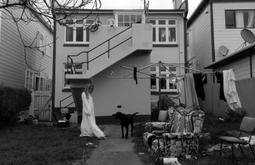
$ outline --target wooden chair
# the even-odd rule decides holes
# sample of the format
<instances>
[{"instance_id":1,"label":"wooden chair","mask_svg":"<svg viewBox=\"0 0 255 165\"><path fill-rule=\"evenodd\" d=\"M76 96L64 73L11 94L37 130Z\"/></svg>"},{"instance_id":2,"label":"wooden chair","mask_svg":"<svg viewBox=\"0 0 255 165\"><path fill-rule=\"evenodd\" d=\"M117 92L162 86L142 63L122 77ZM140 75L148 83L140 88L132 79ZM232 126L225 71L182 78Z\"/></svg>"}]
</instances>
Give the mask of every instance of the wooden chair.
<instances>
[{"instance_id":1,"label":"wooden chair","mask_svg":"<svg viewBox=\"0 0 255 165\"><path fill-rule=\"evenodd\" d=\"M251 145L250 144L251 139L253 132L254 134L255 124L255 118L246 116L245 118L244 116L240 125L240 129L239 130L240 132L238 137L234 136L220 136L219 138L221 142L220 153L220 158L222 154L222 147L223 143L231 144L232 156L232 162L234 159L234 145L236 144L238 145L241 152L243 155L243 150L241 146L242 145L249 145L251 151L254 157L255 157L255 155ZM248 134L249 140L247 141L243 139L239 138L245 134Z\"/></svg>"}]
</instances>

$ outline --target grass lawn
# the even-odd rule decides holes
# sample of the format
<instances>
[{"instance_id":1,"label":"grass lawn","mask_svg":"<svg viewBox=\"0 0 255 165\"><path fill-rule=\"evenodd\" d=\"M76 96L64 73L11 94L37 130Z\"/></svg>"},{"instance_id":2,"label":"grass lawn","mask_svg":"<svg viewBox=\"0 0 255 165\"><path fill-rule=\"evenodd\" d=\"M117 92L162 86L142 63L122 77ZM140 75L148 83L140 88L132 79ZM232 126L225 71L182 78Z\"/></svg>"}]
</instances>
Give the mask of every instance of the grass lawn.
<instances>
[{"instance_id":1,"label":"grass lawn","mask_svg":"<svg viewBox=\"0 0 255 165\"><path fill-rule=\"evenodd\" d=\"M95 138L79 137L80 133L79 129L77 127L69 128L58 128L50 126L42 125L28 125L18 124L18 125L6 128L0 130L0 164L3 165L58 165L67 165L72 164L79 165L83 164L90 155L90 154L93 149L98 144L98 140ZM89 142L93 143L95 145L85 145Z\"/></svg>"},{"instance_id":2,"label":"grass lawn","mask_svg":"<svg viewBox=\"0 0 255 165\"><path fill-rule=\"evenodd\" d=\"M217 119L217 118L210 115L207 115L205 119L203 132L206 133L210 133L210 138L200 139L200 150L207 154L203 156L201 155L196 161L195 159L187 160L180 160L181 165L230 165L234 164L239 165L254 165L255 163L255 159L252 155L252 154L248 147L244 149L244 156L243 156L238 148L235 149L235 160L236 161L232 162L231 157L231 150L224 150L221 159L219 156L219 151L209 152L207 152L207 149L219 143L218 136L226 134L226 131L233 130L238 130L239 126L240 126L240 122L222 122ZM135 126L134 131L134 136L135 136L133 141L135 144L135 150L144 164L150 164L155 160L153 160L144 144L142 136L144 131L144 124L139 124ZM255 150L255 148L253 145L253 149Z\"/></svg>"}]
</instances>

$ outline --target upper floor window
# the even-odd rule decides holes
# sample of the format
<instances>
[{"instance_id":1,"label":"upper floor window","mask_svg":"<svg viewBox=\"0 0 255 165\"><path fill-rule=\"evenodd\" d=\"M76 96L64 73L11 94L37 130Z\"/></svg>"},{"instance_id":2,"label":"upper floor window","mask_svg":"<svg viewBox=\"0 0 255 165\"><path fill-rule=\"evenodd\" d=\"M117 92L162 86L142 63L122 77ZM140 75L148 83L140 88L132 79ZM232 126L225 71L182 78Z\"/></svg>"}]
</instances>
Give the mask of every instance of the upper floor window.
<instances>
[{"instance_id":1,"label":"upper floor window","mask_svg":"<svg viewBox=\"0 0 255 165\"><path fill-rule=\"evenodd\" d=\"M70 43L88 43L89 41L89 31L86 27L87 25L91 25L93 22L93 20L78 20L75 19L71 20L66 20L66 29L65 42Z\"/></svg>"},{"instance_id":2,"label":"upper floor window","mask_svg":"<svg viewBox=\"0 0 255 165\"><path fill-rule=\"evenodd\" d=\"M127 14L119 14L117 15L118 19L118 26L130 26L134 23L142 23L142 15L140 14L135 15L129 14L131 15Z\"/></svg>"},{"instance_id":3,"label":"upper floor window","mask_svg":"<svg viewBox=\"0 0 255 165\"><path fill-rule=\"evenodd\" d=\"M176 35L176 20L172 20L162 19L163 20L159 19L161 20L152 20L148 21L152 24L153 24L153 43L158 44L172 44L177 42Z\"/></svg>"},{"instance_id":4,"label":"upper floor window","mask_svg":"<svg viewBox=\"0 0 255 165\"><path fill-rule=\"evenodd\" d=\"M226 10L225 13L225 22L226 28L255 28L255 10Z\"/></svg>"}]
</instances>

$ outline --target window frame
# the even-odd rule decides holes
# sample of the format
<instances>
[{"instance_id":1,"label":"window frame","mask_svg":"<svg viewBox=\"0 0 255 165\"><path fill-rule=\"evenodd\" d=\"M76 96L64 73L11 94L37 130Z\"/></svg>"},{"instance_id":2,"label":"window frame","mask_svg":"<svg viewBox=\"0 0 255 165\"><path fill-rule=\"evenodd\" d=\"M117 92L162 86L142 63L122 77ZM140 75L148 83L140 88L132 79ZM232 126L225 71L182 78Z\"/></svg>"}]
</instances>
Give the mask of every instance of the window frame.
<instances>
[{"instance_id":1,"label":"window frame","mask_svg":"<svg viewBox=\"0 0 255 165\"><path fill-rule=\"evenodd\" d=\"M161 87L161 92L177 92L177 88L173 89L174 88L170 88L170 78L169 80L170 75L174 74L177 75L177 67L174 67L175 69L175 71L173 71L169 72L170 68L171 67L173 67L173 66L165 66L169 69L168 70L166 69L165 71L161 71L160 74L161 72L161 76L164 75L166 76L166 89L162 89ZM155 77L159 77L159 66L151 66L157 69L153 70L155 71L150 70L150 74L152 75L154 74L157 76ZM151 92L158 92L159 90L159 79L157 78L155 78L156 80L156 89L152 89L151 87L152 87L150 83L150 88Z\"/></svg>"},{"instance_id":2,"label":"window frame","mask_svg":"<svg viewBox=\"0 0 255 165\"><path fill-rule=\"evenodd\" d=\"M87 34L90 34L86 31L89 31L89 29L87 29L87 26L90 25L86 22L93 21L93 20L88 19L84 19L82 24L79 24L75 21L83 20L81 19L68 19L65 21L70 20L71 20L75 23L73 23L69 25L65 25L64 36L64 44L73 44L77 45L82 44L80 45L85 44L89 44L90 40L90 37L88 37L88 42L87 39ZM78 27L83 27L83 41L77 41L77 33L76 28ZM66 33L67 35L67 30L68 28L66 27L71 27L73 30L73 40L71 41L67 41L67 37Z\"/></svg>"},{"instance_id":3,"label":"window frame","mask_svg":"<svg viewBox=\"0 0 255 165\"><path fill-rule=\"evenodd\" d=\"M123 21L124 25L126 23L124 18L126 17L124 16L129 16L129 21L130 21L129 24L130 27L132 24L132 18L131 20L132 15L133 15L137 16L135 18L137 21L137 17L138 15L141 16L141 24L144 24L145 22L145 16L143 12L138 12L138 11L136 12L116 12L115 15L115 26L120 27L128 27L128 26L119 26L119 15L123 15L124 17L123 16Z\"/></svg>"},{"instance_id":4,"label":"window frame","mask_svg":"<svg viewBox=\"0 0 255 165\"><path fill-rule=\"evenodd\" d=\"M251 29L255 29L255 24L254 27L244 27L246 26L242 27L237 27L236 20L236 12L239 11L243 11L243 12L247 11L251 11L255 12L255 9L229 9L225 10L225 28L228 29L245 29L243 28ZM227 17L226 13L231 11L234 12L234 27L227 26L226 22L227 23L226 19L227 21Z\"/></svg>"},{"instance_id":5,"label":"window frame","mask_svg":"<svg viewBox=\"0 0 255 165\"><path fill-rule=\"evenodd\" d=\"M153 32L154 30L155 28L155 41L153 41L153 44L158 45L176 45L178 41L177 32L177 20L175 19L149 19L149 22L152 21L156 22L154 23L156 24L152 24L153 28ZM158 41L160 40L159 37L159 29L165 29L165 39L166 37L165 41ZM174 28L175 30L175 41L169 41L170 34L169 31L170 28ZM159 24L160 21L165 21L165 24ZM174 24L169 24L170 21L174 21ZM152 33L153 36L151 37L154 38L154 34Z\"/></svg>"},{"instance_id":6,"label":"window frame","mask_svg":"<svg viewBox=\"0 0 255 165\"><path fill-rule=\"evenodd\" d=\"M25 80L24 87L29 90L34 91L46 91L50 90L50 87L48 83L49 80L46 78L46 74L42 72L43 73L37 72L36 72L30 69L26 69L25 72ZM36 79L38 79L38 84L36 84Z\"/></svg>"}]
</instances>

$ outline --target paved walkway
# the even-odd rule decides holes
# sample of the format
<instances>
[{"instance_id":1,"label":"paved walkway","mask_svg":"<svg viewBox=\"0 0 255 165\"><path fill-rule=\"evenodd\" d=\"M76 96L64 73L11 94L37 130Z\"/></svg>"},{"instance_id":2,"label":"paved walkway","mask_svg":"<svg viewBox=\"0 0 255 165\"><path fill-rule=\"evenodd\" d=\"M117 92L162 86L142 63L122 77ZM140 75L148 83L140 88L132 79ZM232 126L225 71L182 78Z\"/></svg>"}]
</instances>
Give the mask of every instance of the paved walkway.
<instances>
[{"instance_id":1,"label":"paved walkway","mask_svg":"<svg viewBox=\"0 0 255 165\"><path fill-rule=\"evenodd\" d=\"M126 139L122 139L121 136L121 130L119 125L105 125L104 127L104 131L107 137L106 140L102 140L99 145L93 152L90 158L87 160L86 165L143 165L143 163L142 163L137 155L134 150L134 143L132 143L132 138Z\"/></svg>"}]
</instances>

